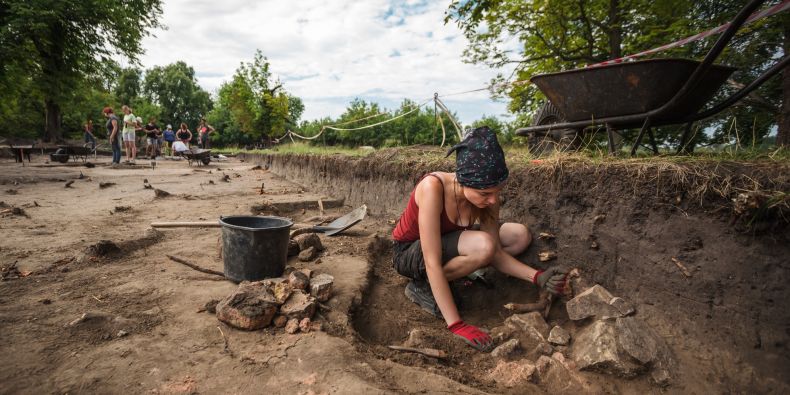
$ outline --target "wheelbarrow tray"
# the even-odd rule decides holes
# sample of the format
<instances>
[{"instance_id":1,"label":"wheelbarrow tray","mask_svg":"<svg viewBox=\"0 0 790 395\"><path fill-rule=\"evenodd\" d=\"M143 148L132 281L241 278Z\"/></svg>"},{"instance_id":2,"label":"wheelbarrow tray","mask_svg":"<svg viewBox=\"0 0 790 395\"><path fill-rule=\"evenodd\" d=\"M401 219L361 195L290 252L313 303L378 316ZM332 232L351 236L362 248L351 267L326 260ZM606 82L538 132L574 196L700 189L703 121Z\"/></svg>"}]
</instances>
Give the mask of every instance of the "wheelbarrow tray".
<instances>
[{"instance_id":1,"label":"wheelbarrow tray","mask_svg":"<svg viewBox=\"0 0 790 395\"><path fill-rule=\"evenodd\" d=\"M534 76L529 80L535 84L570 122L645 113L663 106L680 90L700 63L693 60L678 58L663 58L592 67ZM736 69L728 66L712 65L693 90L654 121L661 122L669 122L682 119L695 113L710 100L721 86Z\"/></svg>"},{"instance_id":2,"label":"wheelbarrow tray","mask_svg":"<svg viewBox=\"0 0 790 395\"><path fill-rule=\"evenodd\" d=\"M183 151L182 154L188 161L190 165L194 162L198 162L199 165L201 163L207 166L210 162L211 158L211 149L197 149L191 149L187 151Z\"/></svg>"},{"instance_id":3,"label":"wheelbarrow tray","mask_svg":"<svg viewBox=\"0 0 790 395\"><path fill-rule=\"evenodd\" d=\"M183 151L182 155L191 160L199 160L208 157L212 154L210 149L191 149L193 150Z\"/></svg>"}]
</instances>

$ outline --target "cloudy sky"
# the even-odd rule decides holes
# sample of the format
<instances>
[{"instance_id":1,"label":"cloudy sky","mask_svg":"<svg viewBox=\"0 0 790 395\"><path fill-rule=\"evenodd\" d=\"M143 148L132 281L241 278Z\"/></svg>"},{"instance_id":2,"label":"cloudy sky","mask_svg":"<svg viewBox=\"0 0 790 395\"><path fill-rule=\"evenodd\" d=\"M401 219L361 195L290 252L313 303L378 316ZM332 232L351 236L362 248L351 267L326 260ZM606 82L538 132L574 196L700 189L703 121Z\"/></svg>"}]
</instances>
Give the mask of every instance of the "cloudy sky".
<instances>
[{"instance_id":1,"label":"cloudy sky","mask_svg":"<svg viewBox=\"0 0 790 395\"><path fill-rule=\"evenodd\" d=\"M141 58L144 69L183 60L195 69L199 84L213 94L223 82L229 80L240 63L251 61L257 48L269 59L273 73L280 78L286 90L303 99L306 109L302 120L339 116L351 100L357 97L393 110L405 97L419 102L432 97L434 92L449 94L484 87L497 72L488 68L461 63L461 54L467 42L454 24L445 25L442 20L449 1L385 0L264 1L216 0L165 0L163 20L168 30L158 30L143 42L146 52ZM461 123L469 123L486 115L507 116L504 102L494 102L484 91L444 98L448 107L459 115Z\"/></svg>"}]
</instances>

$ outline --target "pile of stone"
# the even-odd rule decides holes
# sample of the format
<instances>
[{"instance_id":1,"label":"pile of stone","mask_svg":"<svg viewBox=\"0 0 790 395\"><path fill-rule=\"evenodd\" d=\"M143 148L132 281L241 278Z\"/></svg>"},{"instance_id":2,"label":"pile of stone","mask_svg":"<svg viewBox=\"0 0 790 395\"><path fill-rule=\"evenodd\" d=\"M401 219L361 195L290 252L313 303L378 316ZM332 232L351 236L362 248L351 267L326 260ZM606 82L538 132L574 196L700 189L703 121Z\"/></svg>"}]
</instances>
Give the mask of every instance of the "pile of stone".
<instances>
[{"instance_id":1,"label":"pile of stone","mask_svg":"<svg viewBox=\"0 0 790 395\"><path fill-rule=\"evenodd\" d=\"M498 346L490 355L497 360L497 366L488 374L490 379L509 388L529 382L538 383L545 391L576 392L597 392L588 381L583 379L578 371L591 371L629 378L648 373L653 382L662 386L668 385L671 379L672 358L669 348L661 337L635 316L635 309L628 301L612 295L600 285L596 285L575 296L566 305L568 316L573 322L567 330L559 326L550 327L539 312L513 315L507 318L503 325L492 329L491 334ZM572 341L571 332L575 333Z\"/></svg>"},{"instance_id":2,"label":"pile of stone","mask_svg":"<svg viewBox=\"0 0 790 395\"><path fill-rule=\"evenodd\" d=\"M332 297L334 278L327 274L314 274L308 270L293 271L286 277L273 278L254 282L242 282L235 291L216 305L216 315L219 320L233 327L246 330L255 330L265 328L273 324L279 328L284 327L288 333L305 332L322 329L320 324L311 321L319 303L328 301Z\"/></svg>"}]
</instances>

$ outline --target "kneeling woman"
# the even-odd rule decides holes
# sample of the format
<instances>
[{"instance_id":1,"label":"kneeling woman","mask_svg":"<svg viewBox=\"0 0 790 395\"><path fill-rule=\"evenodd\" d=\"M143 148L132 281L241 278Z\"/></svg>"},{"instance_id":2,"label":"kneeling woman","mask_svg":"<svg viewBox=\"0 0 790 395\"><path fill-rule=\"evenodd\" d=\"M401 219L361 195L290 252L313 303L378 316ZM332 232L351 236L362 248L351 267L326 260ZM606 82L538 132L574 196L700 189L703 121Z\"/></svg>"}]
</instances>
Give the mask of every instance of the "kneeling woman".
<instances>
[{"instance_id":1,"label":"kneeling woman","mask_svg":"<svg viewBox=\"0 0 790 395\"><path fill-rule=\"evenodd\" d=\"M456 152L456 173L437 172L428 174L418 182L393 233L395 241L394 266L398 273L411 279L405 290L406 296L431 314L443 317L450 331L478 350L489 351L493 344L490 336L476 327L462 322L448 283L462 278L483 267L492 266L501 272L535 284L553 293L562 293L566 273L557 267L540 272L513 258L528 248L532 237L525 225L513 223L499 224L499 194L509 174L503 152L493 132L485 126L475 130L459 144L453 147L448 153Z\"/></svg>"}]
</instances>

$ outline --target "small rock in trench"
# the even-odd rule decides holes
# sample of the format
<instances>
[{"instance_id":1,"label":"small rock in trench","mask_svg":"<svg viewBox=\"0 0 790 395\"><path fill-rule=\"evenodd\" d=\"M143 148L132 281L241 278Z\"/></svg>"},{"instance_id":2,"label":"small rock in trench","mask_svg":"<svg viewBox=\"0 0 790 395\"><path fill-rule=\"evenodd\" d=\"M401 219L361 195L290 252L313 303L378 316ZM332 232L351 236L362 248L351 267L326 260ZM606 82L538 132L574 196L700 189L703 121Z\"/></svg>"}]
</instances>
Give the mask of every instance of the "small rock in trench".
<instances>
[{"instance_id":1,"label":"small rock in trench","mask_svg":"<svg viewBox=\"0 0 790 395\"><path fill-rule=\"evenodd\" d=\"M547 340L549 343L557 345L568 345L570 338L570 334L564 329L558 326L554 326L550 332Z\"/></svg>"},{"instance_id":2,"label":"small rock in trench","mask_svg":"<svg viewBox=\"0 0 790 395\"><path fill-rule=\"evenodd\" d=\"M289 284L295 289L303 290L307 290L310 284L310 280L305 274L300 271L294 271L289 274Z\"/></svg>"},{"instance_id":3,"label":"small rock in trench","mask_svg":"<svg viewBox=\"0 0 790 395\"><path fill-rule=\"evenodd\" d=\"M311 321L311 319L306 317L302 319L299 323L299 328L301 332L305 333L309 333L312 328Z\"/></svg>"},{"instance_id":4,"label":"small rock in trench","mask_svg":"<svg viewBox=\"0 0 790 395\"><path fill-rule=\"evenodd\" d=\"M315 276L310 280L310 294L316 298L320 302L325 302L329 300L332 296L333 291L334 277L328 274L321 273Z\"/></svg>"},{"instance_id":5,"label":"small rock in trench","mask_svg":"<svg viewBox=\"0 0 790 395\"><path fill-rule=\"evenodd\" d=\"M116 185L115 183L111 182L100 182L99 185L100 189L103 189Z\"/></svg>"},{"instance_id":6,"label":"small rock in trench","mask_svg":"<svg viewBox=\"0 0 790 395\"><path fill-rule=\"evenodd\" d=\"M278 328L282 328L286 326L287 322L289 321L286 316L281 315L279 315L274 318L273 322L274 326Z\"/></svg>"},{"instance_id":7,"label":"small rock in trench","mask_svg":"<svg viewBox=\"0 0 790 395\"><path fill-rule=\"evenodd\" d=\"M306 249L301 251L298 256L298 259L303 262L308 262L314 259L318 256L318 252L316 248L311 246Z\"/></svg>"},{"instance_id":8,"label":"small rock in trench","mask_svg":"<svg viewBox=\"0 0 790 395\"><path fill-rule=\"evenodd\" d=\"M310 233L306 234L298 235L292 239L298 244L300 252L310 247L315 247L315 249L319 251L323 251L324 247L319 237L314 233Z\"/></svg>"},{"instance_id":9,"label":"small rock in trench","mask_svg":"<svg viewBox=\"0 0 790 395\"><path fill-rule=\"evenodd\" d=\"M515 339L511 339L495 348L490 354L492 358L497 359L509 359L520 351L520 344L519 340Z\"/></svg>"},{"instance_id":10,"label":"small rock in trench","mask_svg":"<svg viewBox=\"0 0 790 395\"><path fill-rule=\"evenodd\" d=\"M289 333L290 334L295 334L299 329L299 320L295 319L292 319L288 320L285 326L285 332Z\"/></svg>"},{"instance_id":11,"label":"small rock in trench","mask_svg":"<svg viewBox=\"0 0 790 395\"><path fill-rule=\"evenodd\" d=\"M156 199L157 198L163 198L167 197L171 195L169 192L159 189L156 189L156 187L154 190Z\"/></svg>"},{"instance_id":12,"label":"small rock in trench","mask_svg":"<svg viewBox=\"0 0 790 395\"><path fill-rule=\"evenodd\" d=\"M219 301L220 300L212 299L205 303L204 308L208 313L215 314L217 305Z\"/></svg>"}]
</instances>

